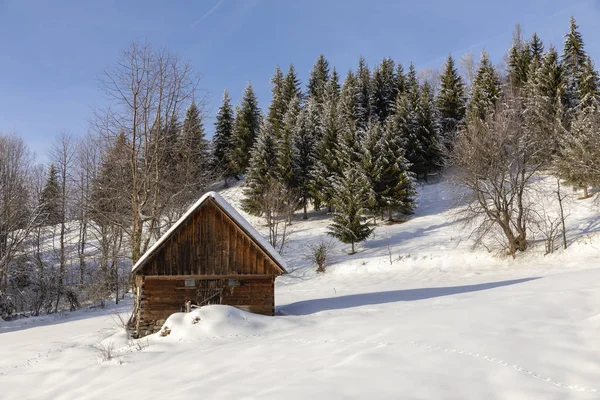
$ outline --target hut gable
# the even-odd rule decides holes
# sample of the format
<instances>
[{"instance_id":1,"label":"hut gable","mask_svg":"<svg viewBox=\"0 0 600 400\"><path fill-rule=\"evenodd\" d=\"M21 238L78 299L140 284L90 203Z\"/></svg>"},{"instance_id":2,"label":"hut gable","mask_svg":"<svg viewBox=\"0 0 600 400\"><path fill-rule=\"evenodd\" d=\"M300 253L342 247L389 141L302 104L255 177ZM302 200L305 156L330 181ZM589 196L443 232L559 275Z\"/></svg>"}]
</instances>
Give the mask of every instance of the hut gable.
<instances>
[{"instance_id":1,"label":"hut gable","mask_svg":"<svg viewBox=\"0 0 600 400\"><path fill-rule=\"evenodd\" d=\"M285 262L267 241L228 203L217 192L209 192L200 199L142 256L132 269L132 273L148 276L198 276L270 275L275 276L285 273Z\"/></svg>"}]
</instances>

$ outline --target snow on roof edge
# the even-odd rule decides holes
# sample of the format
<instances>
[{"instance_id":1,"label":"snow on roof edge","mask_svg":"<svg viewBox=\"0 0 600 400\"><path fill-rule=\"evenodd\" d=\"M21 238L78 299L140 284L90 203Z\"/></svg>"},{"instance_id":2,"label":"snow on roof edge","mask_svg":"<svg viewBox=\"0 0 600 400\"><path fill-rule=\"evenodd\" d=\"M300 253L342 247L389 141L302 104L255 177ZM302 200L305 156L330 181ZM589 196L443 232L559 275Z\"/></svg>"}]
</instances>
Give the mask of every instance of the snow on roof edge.
<instances>
[{"instance_id":1,"label":"snow on roof edge","mask_svg":"<svg viewBox=\"0 0 600 400\"><path fill-rule=\"evenodd\" d=\"M168 231L159 238L139 259L132 268L132 273L136 271L170 236L197 208L209 198L214 199L223 210L254 239L261 248L278 263L286 274L286 263L283 258L272 246L245 218L239 214L235 208L224 199L221 195L213 191L206 193L188 209L181 218L170 227Z\"/></svg>"}]
</instances>

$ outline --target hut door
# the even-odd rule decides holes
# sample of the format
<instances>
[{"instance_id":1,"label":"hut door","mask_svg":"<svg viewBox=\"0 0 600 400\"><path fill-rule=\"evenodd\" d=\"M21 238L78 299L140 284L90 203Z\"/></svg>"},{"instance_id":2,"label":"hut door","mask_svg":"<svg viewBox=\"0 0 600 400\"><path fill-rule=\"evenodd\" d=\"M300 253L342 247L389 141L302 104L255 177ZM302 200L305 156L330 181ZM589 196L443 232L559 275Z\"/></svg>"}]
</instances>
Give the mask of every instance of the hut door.
<instances>
[{"instance_id":1,"label":"hut door","mask_svg":"<svg viewBox=\"0 0 600 400\"><path fill-rule=\"evenodd\" d=\"M216 304L221 304L221 300L222 286L220 279L208 279L204 280L200 280L198 286L197 297L196 299L199 306L209 305Z\"/></svg>"}]
</instances>

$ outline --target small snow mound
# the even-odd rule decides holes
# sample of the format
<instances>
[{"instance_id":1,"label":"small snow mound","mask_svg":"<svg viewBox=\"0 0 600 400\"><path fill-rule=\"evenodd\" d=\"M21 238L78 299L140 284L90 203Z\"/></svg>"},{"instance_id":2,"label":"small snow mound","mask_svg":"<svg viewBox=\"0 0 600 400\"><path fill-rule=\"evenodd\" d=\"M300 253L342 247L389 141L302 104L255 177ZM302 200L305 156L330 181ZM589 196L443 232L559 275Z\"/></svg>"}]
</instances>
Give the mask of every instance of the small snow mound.
<instances>
[{"instance_id":1,"label":"small snow mound","mask_svg":"<svg viewBox=\"0 0 600 400\"><path fill-rule=\"evenodd\" d=\"M231 306L221 305L209 305L194 310L188 313L177 313L173 314L167 319L158 335L161 336L161 332L171 331L167 334L162 337L175 340L233 336L243 336L256 335L259 331L263 330L267 324L270 317L246 312Z\"/></svg>"}]
</instances>

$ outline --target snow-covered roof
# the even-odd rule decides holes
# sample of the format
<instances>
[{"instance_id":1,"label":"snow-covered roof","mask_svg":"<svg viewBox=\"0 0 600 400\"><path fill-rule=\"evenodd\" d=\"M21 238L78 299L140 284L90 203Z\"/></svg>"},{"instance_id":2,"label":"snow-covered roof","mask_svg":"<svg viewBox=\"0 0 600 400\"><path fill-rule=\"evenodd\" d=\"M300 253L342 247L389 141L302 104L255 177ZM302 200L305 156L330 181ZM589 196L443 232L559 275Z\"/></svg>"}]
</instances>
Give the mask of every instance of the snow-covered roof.
<instances>
[{"instance_id":1,"label":"snow-covered roof","mask_svg":"<svg viewBox=\"0 0 600 400\"><path fill-rule=\"evenodd\" d=\"M168 231L149 249L145 253L136 263L131 270L135 272L178 228L181 224L209 198L213 199L226 214L256 242L281 268L285 273L285 260L257 230L242 216L238 213L236 209L221 196L216 192L212 191L205 194L193 205L185 213L176 223L172 225Z\"/></svg>"}]
</instances>

